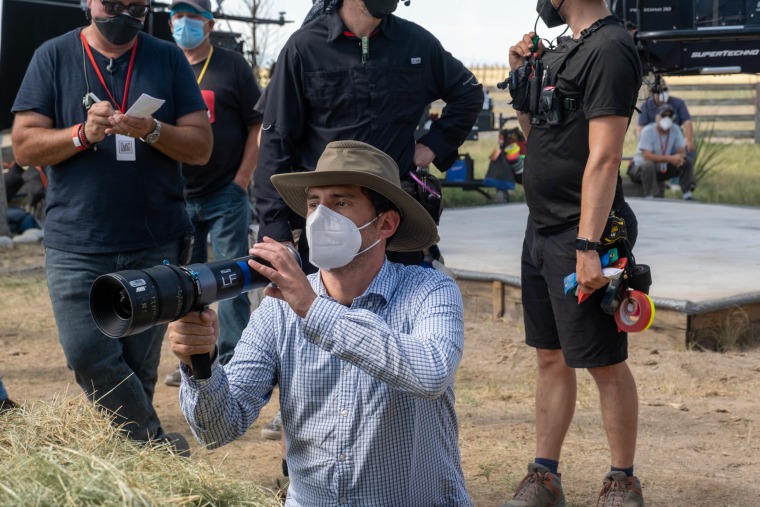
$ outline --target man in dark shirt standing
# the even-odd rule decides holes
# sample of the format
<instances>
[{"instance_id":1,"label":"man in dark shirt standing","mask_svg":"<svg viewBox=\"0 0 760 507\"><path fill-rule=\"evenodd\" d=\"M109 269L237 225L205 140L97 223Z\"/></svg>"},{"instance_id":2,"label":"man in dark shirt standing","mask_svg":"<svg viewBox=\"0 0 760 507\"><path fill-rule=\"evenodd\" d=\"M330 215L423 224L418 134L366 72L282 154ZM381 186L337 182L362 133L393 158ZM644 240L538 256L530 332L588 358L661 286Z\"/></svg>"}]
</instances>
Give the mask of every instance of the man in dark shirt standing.
<instances>
[{"instance_id":1,"label":"man in dark shirt standing","mask_svg":"<svg viewBox=\"0 0 760 507\"><path fill-rule=\"evenodd\" d=\"M525 107L517 100L518 118L528 142L523 179L529 215L522 257L521 274L526 343L536 349L538 368L536 394L536 455L508 507L550 507L566 505L558 468L562 445L573 417L577 393L576 368L586 368L594 379L600 394L602 418L611 455L611 471L605 475L597 506L644 506L639 480L633 475L638 413L637 388L627 362L627 334L619 331L613 316L604 312L600 305L608 282L603 274L599 255L610 246L599 246L612 211L626 223L630 244L636 242L636 218L624 198L619 171L625 137L643 75L634 43L620 21L612 15L603 0L537 0L537 11L549 28L567 23L574 36L558 39L556 48L545 51L542 43L534 41L535 33L526 34L509 52L510 65L514 73L530 58L539 57L545 70L540 107ZM563 278L576 271L580 290L590 296L584 302L563 293ZM519 87L511 87L513 97L520 98Z\"/></svg>"},{"instance_id":2,"label":"man in dark shirt standing","mask_svg":"<svg viewBox=\"0 0 760 507\"><path fill-rule=\"evenodd\" d=\"M310 20L288 40L278 59L273 79L258 107L264 112L258 169L254 176L254 189L260 221L259 240L266 236L281 241L293 241L291 229L301 229L304 222L293 215L274 189L269 177L275 174L314 170L317 160L329 142L339 140L356 140L366 142L389 154L398 163L403 181L415 166L425 167L433 163L441 170L447 170L458 157L457 150L471 130L483 103L482 87L468 70L440 45L437 39L418 25L392 15L398 0L346 0L339 2L326 0L327 11ZM442 117L432 125L430 131L415 143L414 132L427 104L439 99L447 102ZM419 258L407 260L413 263L422 262L421 252Z\"/></svg>"},{"instance_id":3,"label":"man in dark shirt standing","mask_svg":"<svg viewBox=\"0 0 760 507\"><path fill-rule=\"evenodd\" d=\"M144 441L176 439L165 433L152 403L165 324L131 336L113 340L98 330L92 317L89 302L90 287L99 275L127 269L144 270L166 261L180 263L191 227L184 205L181 163L206 164L212 150L212 135L204 103L186 59L175 45L141 32L151 4L145 0L114 2L87 0L88 26L47 41L36 51L14 102L13 148L19 164L49 166L46 197L45 258L48 286L61 344L69 367L90 399L113 414L113 422L133 440ZM131 109L143 93L165 101L153 114L135 113Z\"/></svg>"},{"instance_id":4,"label":"man in dark shirt standing","mask_svg":"<svg viewBox=\"0 0 760 507\"><path fill-rule=\"evenodd\" d=\"M207 107L214 138L213 150L209 162L204 165L182 164L185 181L186 208L194 229L194 242L191 263L205 263L209 259L206 239L210 234L213 253L216 260L244 257L248 254L248 235L250 223L250 212L248 189L258 156L258 136L262 117L253 109L261 94L254 78L251 67L239 53L222 48L212 46L209 39L214 23L210 0L174 0L170 13L172 34L193 69ZM221 326L218 345L220 362L225 365L231 358L236 344L250 318L250 305L246 293L220 303L218 309ZM180 376L177 370L166 377L165 384L179 386Z\"/></svg>"}]
</instances>

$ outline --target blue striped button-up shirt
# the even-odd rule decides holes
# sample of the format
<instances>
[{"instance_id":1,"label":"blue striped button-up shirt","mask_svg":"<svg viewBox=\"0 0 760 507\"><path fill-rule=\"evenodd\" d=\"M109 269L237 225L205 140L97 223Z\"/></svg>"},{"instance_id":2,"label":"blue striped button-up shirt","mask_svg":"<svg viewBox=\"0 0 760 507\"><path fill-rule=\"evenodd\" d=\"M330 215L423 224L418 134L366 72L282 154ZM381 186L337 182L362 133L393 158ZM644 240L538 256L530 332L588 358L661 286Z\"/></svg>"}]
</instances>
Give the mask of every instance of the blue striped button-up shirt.
<instances>
[{"instance_id":1,"label":"blue striped button-up shirt","mask_svg":"<svg viewBox=\"0 0 760 507\"><path fill-rule=\"evenodd\" d=\"M230 442L246 432L270 398L276 383L280 386L280 401L291 481L286 505L307 507L330 506L471 506L461 469L453 383L463 346L463 309L460 291L452 279L433 269L405 266L386 261L366 292L346 308L327 295L318 274L309 276L317 297L304 320L297 316L285 302L267 297L252 316L230 363L224 368L215 363L211 379L199 382L188 377L186 368L180 396L182 408L197 439L213 448Z\"/></svg>"}]
</instances>

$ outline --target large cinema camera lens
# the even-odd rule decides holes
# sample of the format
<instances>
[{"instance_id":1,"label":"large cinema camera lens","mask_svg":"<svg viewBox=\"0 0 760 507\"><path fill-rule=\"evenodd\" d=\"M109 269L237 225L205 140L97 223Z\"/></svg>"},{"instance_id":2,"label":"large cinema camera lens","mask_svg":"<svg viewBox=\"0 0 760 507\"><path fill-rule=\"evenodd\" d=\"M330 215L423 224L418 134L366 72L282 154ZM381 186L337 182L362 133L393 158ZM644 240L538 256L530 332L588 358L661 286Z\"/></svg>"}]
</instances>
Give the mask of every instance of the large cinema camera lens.
<instances>
[{"instance_id":1,"label":"large cinema camera lens","mask_svg":"<svg viewBox=\"0 0 760 507\"><path fill-rule=\"evenodd\" d=\"M119 338L136 334L156 325L167 323L181 318L191 311L198 311L217 301L233 298L242 293L268 285L271 281L248 266L247 261L252 258L263 264L272 267L269 263L257 257L243 257L237 259L182 266L166 264L143 270L128 270L102 275L95 280L90 290L90 310L97 326L104 334L113 338ZM301 263L300 257L296 250L289 246L290 253Z\"/></svg>"}]
</instances>

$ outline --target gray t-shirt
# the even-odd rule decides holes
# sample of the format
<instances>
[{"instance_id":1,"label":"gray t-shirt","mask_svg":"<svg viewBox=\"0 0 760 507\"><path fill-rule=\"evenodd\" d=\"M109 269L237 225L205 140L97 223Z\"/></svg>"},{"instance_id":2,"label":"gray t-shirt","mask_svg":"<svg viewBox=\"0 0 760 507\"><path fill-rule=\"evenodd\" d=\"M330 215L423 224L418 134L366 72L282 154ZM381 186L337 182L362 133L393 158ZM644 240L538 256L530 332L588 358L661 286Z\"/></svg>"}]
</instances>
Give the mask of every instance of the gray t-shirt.
<instances>
[{"instance_id":1,"label":"gray t-shirt","mask_svg":"<svg viewBox=\"0 0 760 507\"><path fill-rule=\"evenodd\" d=\"M649 123L642 131L639 140L636 153L633 160L636 165L640 166L646 163L643 154L644 151L648 151L654 154L661 155L670 155L675 154L677 150L685 146L685 141L680 129L677 125L673 124L667 133L661 133L658 129L656 123ZM668 164L662 163L661 168L665 168Z\"/></svg>"}]
</instances>

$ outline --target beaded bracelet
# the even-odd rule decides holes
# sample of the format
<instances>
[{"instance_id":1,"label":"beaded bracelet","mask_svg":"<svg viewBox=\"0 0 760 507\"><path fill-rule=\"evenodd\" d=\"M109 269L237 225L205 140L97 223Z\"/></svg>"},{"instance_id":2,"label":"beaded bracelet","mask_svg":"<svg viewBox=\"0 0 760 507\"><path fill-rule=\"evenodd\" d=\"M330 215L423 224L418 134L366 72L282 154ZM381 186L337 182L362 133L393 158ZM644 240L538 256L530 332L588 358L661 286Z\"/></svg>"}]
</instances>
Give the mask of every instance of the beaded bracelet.
<instances>
[{"instance_id":1,"label":"beaded bracelet","mask_svg":"<svg viewBox=\"0 0 760 507\"><path fill-rule=\"evenodd\" d=\"M79 151L83 151L91 147L92 145L87 138L85 132L85 123L81 123L73 126L72 131L72 140L74 145Z\"/></svg>"}]
</instances>

